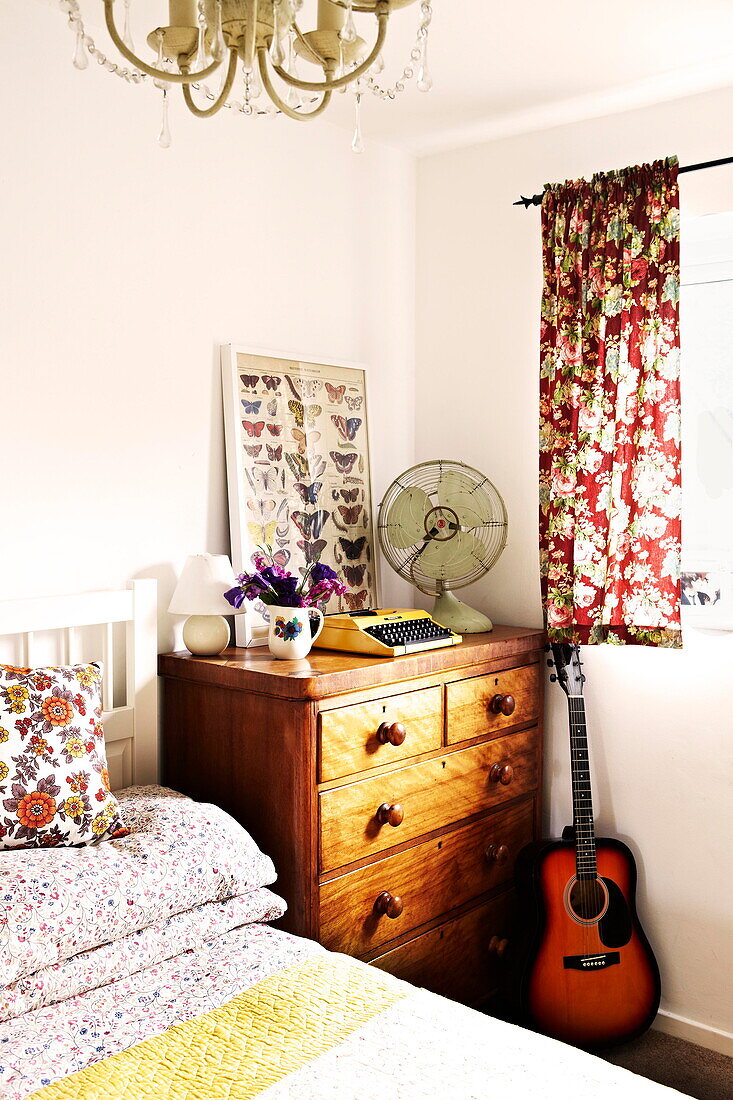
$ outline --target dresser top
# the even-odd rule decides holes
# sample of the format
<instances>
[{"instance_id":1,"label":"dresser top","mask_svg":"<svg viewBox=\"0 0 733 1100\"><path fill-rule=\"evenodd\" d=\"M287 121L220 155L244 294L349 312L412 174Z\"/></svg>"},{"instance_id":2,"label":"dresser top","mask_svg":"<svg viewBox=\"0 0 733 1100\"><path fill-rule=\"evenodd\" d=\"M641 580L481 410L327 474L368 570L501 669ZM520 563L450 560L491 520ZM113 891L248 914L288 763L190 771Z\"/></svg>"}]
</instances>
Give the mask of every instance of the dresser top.
<instances>
[{"instance_id":1,"label":"dresser top","mask_svg":"<svg viewBox=\"0 0 733 1100\"><path fill-rule=\"evenodd\" d=\"M216 657L196 657L185 651L159 656L159 675L229 688L254 691L283 698L310 700L402 681L530 653L539 649L545 642L543 630L496 625L491 632L467 636L459 645L392 658L380 658L314 648L306 659L298 661L274 659L265 645L248 649L231 647Z\"/></svg>"}]
</instances>

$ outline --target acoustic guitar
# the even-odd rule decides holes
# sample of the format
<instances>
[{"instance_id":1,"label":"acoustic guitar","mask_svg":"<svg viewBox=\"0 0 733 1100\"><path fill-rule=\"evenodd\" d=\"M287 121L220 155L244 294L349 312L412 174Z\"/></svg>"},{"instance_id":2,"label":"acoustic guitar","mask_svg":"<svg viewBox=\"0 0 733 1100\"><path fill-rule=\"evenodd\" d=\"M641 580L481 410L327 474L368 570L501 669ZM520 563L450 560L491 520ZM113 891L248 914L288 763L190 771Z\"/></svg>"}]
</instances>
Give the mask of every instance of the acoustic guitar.
<instances>
[{"instance_id":1,"label":"acoustic guitar","mask_svg":"<svg viewBox=\"0 0 733 1100\"><path fill-rule=\"evenodd\" d=\"M572 776L573 826L566 827L561 840L536 842L523 850L517 860L517 887L529 925L519 979L520 1010L529 1027L578 1046L592 1049L624 1042L644 1032L655 1018L661 997L658 965L636 914L635 895L637 874L634 858L628 847L617 839L595 837L580 650L576 645L552 644L556 678L568 697Z\"/></svg>"}]
</instances>

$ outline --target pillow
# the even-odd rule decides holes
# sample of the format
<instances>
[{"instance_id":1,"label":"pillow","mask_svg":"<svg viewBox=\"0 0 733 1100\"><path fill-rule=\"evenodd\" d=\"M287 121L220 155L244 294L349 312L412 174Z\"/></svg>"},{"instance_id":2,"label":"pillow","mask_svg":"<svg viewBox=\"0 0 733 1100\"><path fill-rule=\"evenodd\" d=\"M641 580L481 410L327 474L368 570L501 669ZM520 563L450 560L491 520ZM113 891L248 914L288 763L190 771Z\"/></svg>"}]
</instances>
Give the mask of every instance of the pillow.
<instances>
[{"instance_id":1,"label":"pillow","mask_svg":"<svg viewBox=\"0 0 733 1100\"><path fill-rule=\"evenodd\" d=\"M100 845L71 848L14 850L0 853L0 983L4 985L97 946L115 941L171 916L214 901L222 901L271 884L277 876L271 860L260 851L248 833L225 812L213 806L201 804L160 787L137 787L118 792L119 808L128 834Z\"/></svg>"},{"instance_id":2,"label":"pillow","mask_svg":"<svg viewBox=\"0 0 733 1100\"><path fill-rule=\"evenodd\" d=\"M66 667L22 668L0 664L0 849L86 845L98 842L121 829L118 802L110 792L103 728L101 721L101 669L92 663Z\"/></svg>"}]
</instances>

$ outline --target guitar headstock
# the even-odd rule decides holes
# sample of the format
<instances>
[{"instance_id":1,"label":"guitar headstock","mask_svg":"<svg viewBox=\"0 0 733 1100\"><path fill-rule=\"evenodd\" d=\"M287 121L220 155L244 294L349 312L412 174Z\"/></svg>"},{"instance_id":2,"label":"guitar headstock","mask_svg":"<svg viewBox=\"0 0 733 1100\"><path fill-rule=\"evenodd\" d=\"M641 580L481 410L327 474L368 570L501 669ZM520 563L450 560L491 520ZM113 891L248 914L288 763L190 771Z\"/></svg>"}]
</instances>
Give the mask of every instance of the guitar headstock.
<instances>
[{"instance_id":1,"label":"guitar headstock","mask_svg":"<svg viewBox=\"0 0 733 1100\"><path fill-rule=\"evenodd\" d=\"M551 643L552 656L558 682L568 696L578 696L583 694L583 685L585 678L582 672L582 667L580 659L580 649L578 645L572 645L568 643Z\"/></svg>"}]
</instances>

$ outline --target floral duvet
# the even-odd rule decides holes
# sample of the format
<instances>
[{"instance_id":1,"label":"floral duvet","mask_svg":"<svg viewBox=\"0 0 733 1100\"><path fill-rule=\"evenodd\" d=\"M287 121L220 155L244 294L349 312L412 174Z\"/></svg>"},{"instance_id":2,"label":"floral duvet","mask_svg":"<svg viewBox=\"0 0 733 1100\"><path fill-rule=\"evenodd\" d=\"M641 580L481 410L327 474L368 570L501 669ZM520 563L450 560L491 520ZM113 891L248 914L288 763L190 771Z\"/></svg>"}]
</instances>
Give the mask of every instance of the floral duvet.
<instances>
[{"instance_id":1,"label":"floral duvet","mask_svg":"<svg viewBox=\"0 0 733 1100\"><path fill-rule=\"evenodd\" d=\"M74 907L80 929L71 937L65 916L72 899L68 888L63 905L44 917L43 891L50 889L53 861L41 860L46 877L39 879L31 858L16 866L16 886L5 859L0 864L0 960L13 978L0 992L0 1096L6 1100L86 1100L146 1097L164 1100L242 1100L246 1097L375 1100L387 1094L399 1097L562 1097L576 1087L601 1100L624 1090L628 1098L678 1095L569 1047L494 1020L403 983L380 971L264 925L283 913L283 903L268 888L272 866L222 813L157 789L129 792L120 799L129 820L138 820L139 879L147 891L153 878L145 872L149 862L168 868L159 907L147 892L147 924L141 925L141 908L127 904L118 920L110 921L102 905L107 941L100 942L89 897L85 913ZM250 870L217 854L217 875L201 870L209 885L193 889L195 860L201 857L194 835L205 845L223 827ZM157 840L162 820L174 834L195 818L189 844L176 845L176 860L167 864ZM37 897L36 913L27 920L29 946L24 947L17 900L28 897L28 879ZM181 910L166 884L179 873L199 902ZM77 851L78 864L90 889L89 850ZM125 889L135 891L128 844L120 861L129 870ZM30 970L44 943L52 961ZM67 848L61 860L66 878L75 864ZM102 863L115 863L107 848ZM194 864L186 856L188 846L194 849ZM70 955L70 939L80 949Z\"/></svg>"}]
</instances>

